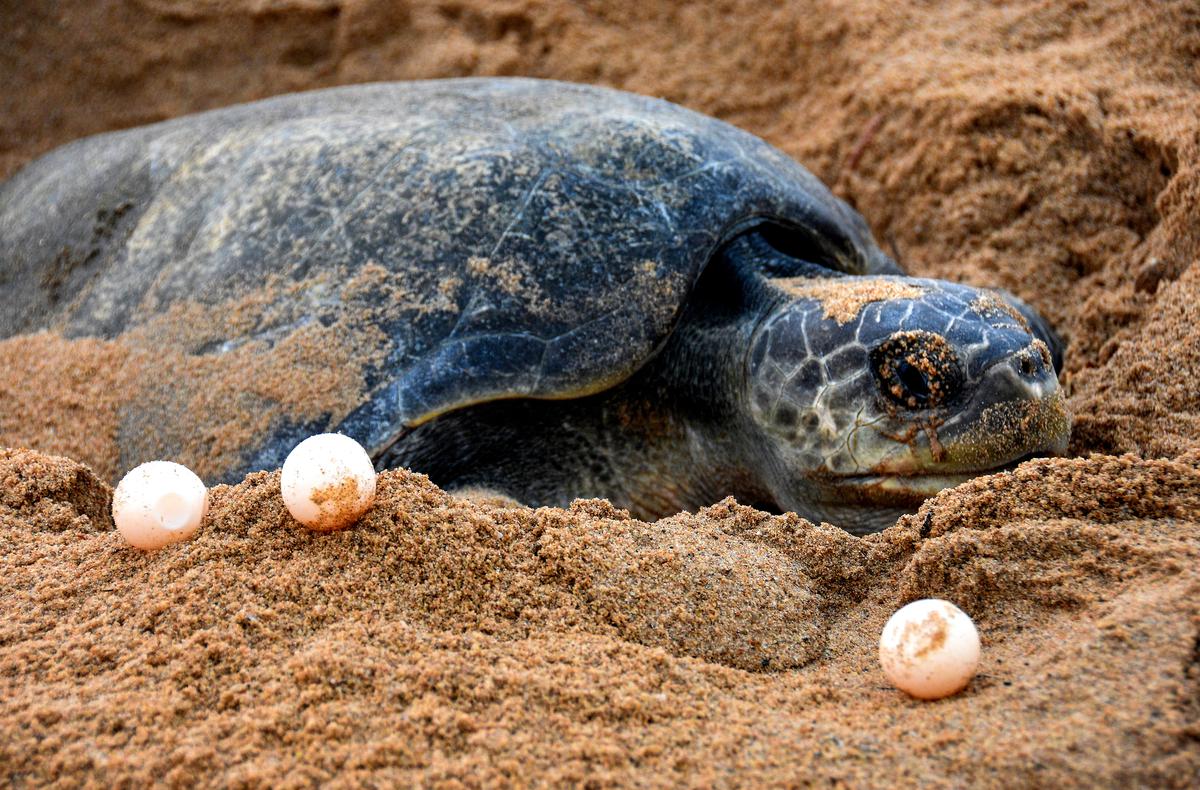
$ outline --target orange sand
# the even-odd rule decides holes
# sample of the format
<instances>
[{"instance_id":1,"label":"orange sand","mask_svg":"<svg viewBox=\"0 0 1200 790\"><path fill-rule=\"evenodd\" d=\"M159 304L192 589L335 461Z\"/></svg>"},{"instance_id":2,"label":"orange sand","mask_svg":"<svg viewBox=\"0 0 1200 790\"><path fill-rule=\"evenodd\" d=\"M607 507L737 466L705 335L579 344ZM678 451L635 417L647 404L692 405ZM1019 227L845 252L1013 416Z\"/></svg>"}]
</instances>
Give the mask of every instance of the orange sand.
<instances>
[{"instance_id":1,"label":"orange sand","mask_svg":"<svg viewBox=\"0 0 1200 790\"><path fill-rule=\"evenodd\" d=\"M0 452L0 777L12 784L301 786L322 783L684 785L839 784L1194 786L1200 773L1200 273L1200 13L1192 2L835 3L642 3L632 6L512 0L148 0L0 3L0 176L73 137L296 89L360 81L477 74L519 74L594 82L663 96L755 131L805 163L866 215L879 239L911 272L1009 288L1050 316L1068 340L1065 384L1076 421L1072 460L1039 461L947 491L887 532L864 538L727 503L646 525L595 501L561 512L447 497L421 477L396 470L381 477L379 504L354 530L319 536L297 528L279 502L277 472L214 490L212 511L196 540L149 556L124 548L107 517L108 483L121 464L103 427L112 424L111 378L134 362L100 342L31 337L0 341L0 442L73 457L97 469L23 450ZM906 600L948 597L975 618L983 640L982 672L961 696L917 704L886 686L873 654L882 623ZM270 369L266 400L304 399L286 373ZM213 446L245 416L214 400ZM320 370L330 361L298 345L296 359Z\"/></svg>"}]
</instances>

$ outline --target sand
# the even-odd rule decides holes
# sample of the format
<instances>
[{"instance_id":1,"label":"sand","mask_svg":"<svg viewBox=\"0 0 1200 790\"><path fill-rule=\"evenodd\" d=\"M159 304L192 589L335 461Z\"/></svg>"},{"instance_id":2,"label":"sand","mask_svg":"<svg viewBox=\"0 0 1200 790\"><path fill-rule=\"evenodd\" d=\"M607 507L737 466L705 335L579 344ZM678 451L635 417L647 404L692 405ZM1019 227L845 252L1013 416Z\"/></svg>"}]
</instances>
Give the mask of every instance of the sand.
<instances>
[{"instance_id":1,"label":"sand","mask_svg":"<svg viewBox=\"0 0 1200 790\"><path fill-rule=\"evenodd\" d=\"M1064 384L1076 422L1070 458L1038 461L946 491L884 533L864 538L726 502L647 525L596 501L559 511L448 497L421 476L398 470L381 476L379 503L354 530L318 536L298 528L279 503L277 471L214 489L212 511L195 540L148 556L124 547L106 515L114 473L112 379L143 351L41 335L0 341L0 446L0 478L0 777L11 784L308 786L314 784L856 785L1193 786L1200 774L1200 266L1200 12L1189 2L971 3L643 3L621 9L575 3L277 0L0 3L0 176L54 146L83 135L291 90L367 80L514 73L592 82L663 96L753 130L803 162L866 215L878 239L913 273L1010 288L1051 318L1068 340ZM961 696L921 704L888 687L874 654L885 619L906 600L948 597L975 618L984 644L981 673ZM270 367L263 398L305 401L301 383ZM240 414L214 397L215 425L241 425ZM297 347L297 362L317 370L339 362Z\"/></svg>"}]
</instances>

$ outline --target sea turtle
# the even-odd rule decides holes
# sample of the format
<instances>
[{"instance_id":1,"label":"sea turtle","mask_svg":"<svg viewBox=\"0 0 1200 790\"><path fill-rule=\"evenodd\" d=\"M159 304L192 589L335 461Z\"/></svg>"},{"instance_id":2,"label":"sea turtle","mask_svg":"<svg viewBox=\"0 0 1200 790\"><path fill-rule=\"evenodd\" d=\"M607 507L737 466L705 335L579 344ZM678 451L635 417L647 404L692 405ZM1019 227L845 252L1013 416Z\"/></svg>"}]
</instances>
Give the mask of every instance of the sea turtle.
<instances>
[{"instance_id":1,"label":"sea turtle","mask_svg":"<svg viewBox=\"0 0 1200 790\"><path fill-rule=\"evenodd\" d=\"M31 163L0 188L0 337L39 330L119 340L157 321L163 349L209 360L251 344L269 353L304 326L331 328L363 358L352 410L299 420L283 413L205 476L211 481L237 481L248 471L278 466L294 444L315 431L341 431L363 442L380 467L409 466L448 488L487 488L536 506L600 496L647 519L731 496L766 509L794 511L857 531L877 530L938 489L1036 454L1064 452L1070 425L1056 377L1061 343L1035 311L1006 293L906 276L874 243L863 219L796 162L745 131L661 100L597 87L524 79L464 79L352 86L284 96L76 141ZM179 458L187 413L167 381L155 393L123 405L118 440L124 467L154 457ZM184 332L197 319L180 304L229 318L220 337ZM257 390L246 409L271 399ZM231 386L215 379L179 385ZM164 315L178 331L161 332Z\"/></svg>"}]
</instances>

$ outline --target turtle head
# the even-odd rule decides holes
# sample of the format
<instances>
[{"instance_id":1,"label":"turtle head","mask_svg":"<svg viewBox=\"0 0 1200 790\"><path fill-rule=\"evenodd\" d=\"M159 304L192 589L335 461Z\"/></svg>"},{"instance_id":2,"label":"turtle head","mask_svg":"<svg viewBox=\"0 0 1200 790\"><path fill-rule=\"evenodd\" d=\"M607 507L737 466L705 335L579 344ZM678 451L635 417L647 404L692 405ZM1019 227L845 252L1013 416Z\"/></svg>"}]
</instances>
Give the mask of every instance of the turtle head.
<instances>
[{"instance_id":1,"label":"turtle head","mask_svg":"<svg viewBox=\"0 0 1200 790\"><path fill-rule=\"evenodd\" d=\"M780 299L755 330L747 358L748 410L766 439L770 468L765 474L779 505L813 518L829 520L855 532L886 527L899 513L914 509L924 498L974 476L1000 470L1031 456L1065 452L1071 423L1055 371L1061 364L1061 344L1047 324L1032 309L1009 294L938 281L895 276L857 277L834 274L824 277L772 278Z\"/></svg>"}]
</instances>

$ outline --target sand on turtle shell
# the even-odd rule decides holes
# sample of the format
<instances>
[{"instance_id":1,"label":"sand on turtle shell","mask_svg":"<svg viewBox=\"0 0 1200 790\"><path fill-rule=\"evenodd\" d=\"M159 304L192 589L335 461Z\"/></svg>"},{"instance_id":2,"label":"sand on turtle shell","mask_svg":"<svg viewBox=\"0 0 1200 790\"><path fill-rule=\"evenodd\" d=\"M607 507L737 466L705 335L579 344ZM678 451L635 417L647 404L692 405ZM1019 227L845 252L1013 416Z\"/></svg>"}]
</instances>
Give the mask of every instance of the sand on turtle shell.
<instances>
[{"instance_id":1,"label":"sand on turtle shell","mask_svg":"<svg viewBox=\"0 0 1200 790\"><path fill-rule=\"evenodd\" d=\"M32 448L0 452L0 778L16 786L409 784L776 785L1193 786L1200 770L1200 267L1200 13L1191 2L980 3L644 3L620 8L555 0L246 0L0 3L0 75L11 88L0 94L0 175L77 136L302 88L383 79L507 73L580 80L660 95L755 131L800 160L864 213L879 241L913 273L1011 289L1051 318L1068 342L1064 383L1076 419L1071 460L1036 461L944 492L887 532L861 539L790 516L771 516L728 502L645 525L599 501L535 511L485 497L454 499L411 472L383 474L376 507L352 530L319 536L297 527L279 501L277 471L214 489L212 509L197 539L148 556L123 547L108 518L109 480L121 471L113 435L136 363L161 364L136 345L42 335L0 341L0 443ZM981 673L962 696L919 704L888 687L874 657L879 630L899 605L923 596L948 597L977 620L983 643ZM238 448L263 414L303 411L317 394L323 414L353 408L357 361L314 337L278 365L247 350L245 364L271 380L253 415L218 396L195 401L227 443L196 447L193 464L217 447ZM204 359L183 357L167 366L181 377Z\"/></svg>"}]
</instances>

